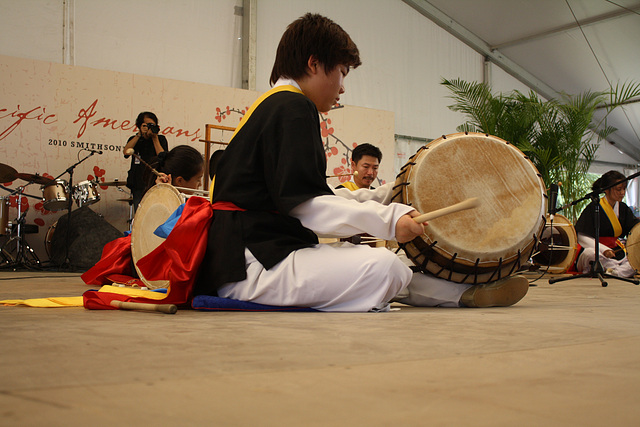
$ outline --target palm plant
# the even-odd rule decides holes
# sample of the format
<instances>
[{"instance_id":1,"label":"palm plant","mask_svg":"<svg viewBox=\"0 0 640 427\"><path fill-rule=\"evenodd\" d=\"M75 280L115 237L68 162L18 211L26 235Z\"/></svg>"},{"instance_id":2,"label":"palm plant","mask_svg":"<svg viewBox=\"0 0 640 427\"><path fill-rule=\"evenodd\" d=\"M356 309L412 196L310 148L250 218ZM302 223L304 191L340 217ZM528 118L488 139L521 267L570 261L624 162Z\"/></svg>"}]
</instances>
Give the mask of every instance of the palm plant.
<instances>
[{"instance_id":1,"label":"palm plant","mask_svg":"<svg viewBox=\"0 0 640 427\"><path fill-rule=\"evenodd\" d=\"M500 137L512 143L527 155L538 169L547 188L553 182L561 182L559 199L570 202L589 192L591 184L587 173L601 141L617 129L606 125L606 117L616 108L630 99L640 95L640 84L634 83L619 85L609 91L587 92L574 96L563 94L564 101L555 100L543 101L532 91L525 95L517 90L507 94L492 94L489 85L482 83L443 79L441 83L451 91L451 98L456 102L449 109L465 114L467 121L458 127L458 131L481 132ZM587 201L563 210L564 215L574 223ZM605 104L606 114L600 123L593 125L593 118L596 108Z\"/></svg>"}]
</instances>

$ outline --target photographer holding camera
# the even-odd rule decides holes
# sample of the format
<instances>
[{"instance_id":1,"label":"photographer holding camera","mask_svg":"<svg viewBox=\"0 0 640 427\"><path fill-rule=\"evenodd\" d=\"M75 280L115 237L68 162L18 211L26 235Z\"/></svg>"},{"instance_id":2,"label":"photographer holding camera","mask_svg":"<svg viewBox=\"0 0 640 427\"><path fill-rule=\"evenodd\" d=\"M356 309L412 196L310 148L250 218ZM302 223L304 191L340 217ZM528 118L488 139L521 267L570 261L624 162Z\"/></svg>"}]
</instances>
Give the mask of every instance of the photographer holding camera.
<instances>
[{"instance_id":1,"label":"photographer holding camera","mask_svg":"<svg viewBox=\"0 0 640 427\"><path fill-rule=\"evenodd\" d=\"M139 133L129 138L122 152L126 153L128 149L134 149L134 153L147 162L156 156L162 157L161 153L166 153L168 150L168 143L165 135L159 135L160 127L159 129L157 116L151 112L141 112L136 119L136 125ZM150 173L137 157L132 156L130 169L127 178L127 186L132 192L134 211L136 210L146 190L146 177ZM126 159L130 155L124 155Z\"/></svg>"}]
</instances>

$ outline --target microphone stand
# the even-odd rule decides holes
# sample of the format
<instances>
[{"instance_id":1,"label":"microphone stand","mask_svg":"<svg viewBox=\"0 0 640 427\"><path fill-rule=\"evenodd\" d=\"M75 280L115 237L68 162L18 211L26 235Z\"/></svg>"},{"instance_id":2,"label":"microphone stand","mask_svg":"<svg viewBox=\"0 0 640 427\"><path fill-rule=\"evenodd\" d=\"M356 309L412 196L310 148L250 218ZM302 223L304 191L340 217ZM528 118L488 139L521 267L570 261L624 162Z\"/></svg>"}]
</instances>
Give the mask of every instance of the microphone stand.
<instances>
[{"instance_id":1,"label":"microphone stand","mask_svg":"<svg viewBox=\"0 0 640 427\"><path fill-rule=\"evenodd\" d=\"M600 199L599 195L605 191L622 183L624 183L640 175L640 171L602 189L598 188L579 199L574 201L569 204L556 209L555 205L551 207L551 212L554 214L566 207L573 206L584 200L590 199L594 207L595 245L595 259L591 266L590 272L576 275L570 277L556 278L549 279L549 284L565 281L577 279L585 277L592 278L597 278L600 280L602 287L607 287L608 284L605 278L611 278L639 285L640 281L638 279L624 278L612 275L605 272L600 260L599 246L600 228Z\"/></svg>"},{"instance_id":2,"label":"microphone stand","mask_svg":"<svg viewBox=\"0 0 640 427\"><path fill-rule=\"evenodd\" d=\"M65 171L53 179L56 180L66 173L70 174L69 175L68 187L69 189L69 198L67 208L67 223L65 233L65 252L64 261L57 267L61 267L64 265L70 266L71 264L69 258L68 259L69 252L71 221L71 214L75 190L73 186L73 177L74 169L80 164L86 160L90 157L97 153L95 150L87 150L91 152L85 157L69 167Z\"/></svg>"}]
</instances>

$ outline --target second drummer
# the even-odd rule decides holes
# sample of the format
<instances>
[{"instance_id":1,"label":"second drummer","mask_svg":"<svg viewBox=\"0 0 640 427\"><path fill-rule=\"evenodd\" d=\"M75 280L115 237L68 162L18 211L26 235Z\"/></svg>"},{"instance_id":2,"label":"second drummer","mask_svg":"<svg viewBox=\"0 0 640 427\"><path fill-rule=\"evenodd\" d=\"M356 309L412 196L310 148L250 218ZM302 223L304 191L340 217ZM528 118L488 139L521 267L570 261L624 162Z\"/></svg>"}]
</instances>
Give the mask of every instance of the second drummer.
<instances>
[{"instance_id":1,"label":"second drummer","mask_svg":"<svg viewBox=\"0 0 640 427\"><path fill-rule=\"evenodd\" d=\"M599 260L606 272L619 277L631 277L635 274L635 270L630 264L621 246L617 245L617 239L625 237L639 221L628 206L623 201L626 190L626 181L604 191L605 196L600 199L599 230ZM583 249L578 258L576 264L577 271L588 273L595 258L595 206L591 202L582 212L575 226L578 237L578 242ZM608 187L624 179L624 175L617 171L613 170L607 172L592 184L594 190Z\"/></svg>"},{"instance_id":2,"label":"second drummer","mask_svg":"<svg viewBox=\"0 0 640 427\"><path fill-rule=\"evenodd\" d=\"M155 159L151 161L151 165L162 175L158 177L150 176L149 183L149 187L157 183L169 183L176 187L192 189L197 189L201 186L202 178L204 174L204 161L201 153L191 146L185 145L180 145L175 147L167 153L162 153Z\"/></svg>"}]
</instances>

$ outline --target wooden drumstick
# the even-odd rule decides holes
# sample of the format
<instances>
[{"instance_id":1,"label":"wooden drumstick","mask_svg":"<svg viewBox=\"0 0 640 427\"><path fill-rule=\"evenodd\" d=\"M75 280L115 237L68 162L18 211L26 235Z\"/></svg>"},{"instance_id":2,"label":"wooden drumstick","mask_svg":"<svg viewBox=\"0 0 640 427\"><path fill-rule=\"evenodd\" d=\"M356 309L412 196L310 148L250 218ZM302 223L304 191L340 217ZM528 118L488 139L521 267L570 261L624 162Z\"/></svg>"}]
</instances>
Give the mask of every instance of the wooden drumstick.
<instances>
[{"instance_id":1,"label":"wooden drumstick","mask_svg":"<svg viewBox=\"0 0 640 427\"><path fill-rule=\"evenodd\" d=\"M177 306L173 304L159 304L145 303L127 302L116 300L112 300L110 304L112 306L120 309L129 310L155 311L169 314L175 314L177 310Z\"/></svg>"},{"instance_id":2,"label":"wooden drumstick","mask_svg":"<svg viewBox=\"0 0 640 427\"><path fill-rule=\"evenodd\" d=\"M354 176L358 176L358 171L354 171L353 173L341 174L336 175L326 176L326 178L340 177L345 176L349 176L353 175Z\"/></svg>"},{"instance_id":3,"label":"wooden drumstick","mask_svg":"<svg viewBox=\"0 0 640 427\"><path fill-rule=\"evenodd\" d=\"M127 155L131 155L138 159L138 160L153 172L156 176L160 177L162 175L145 161L137 154L135 153L133 148L128 148L130 149L125 150L124 154Z\"/></svg>"},{"instance_id":4,"label":"wooden drumstick","mask_svg":"<svg viewBox=\"0 0 640 427\"><path fill-rule=\"evenodd\" d=\"M463 201L447 207L443 208L427 213L418 216L413 218L416 223L421 223L446 215L456 212L460 211L474 208L479 206L480 202L478 198L470 198Z\"/></svg>"}]
</instances>

